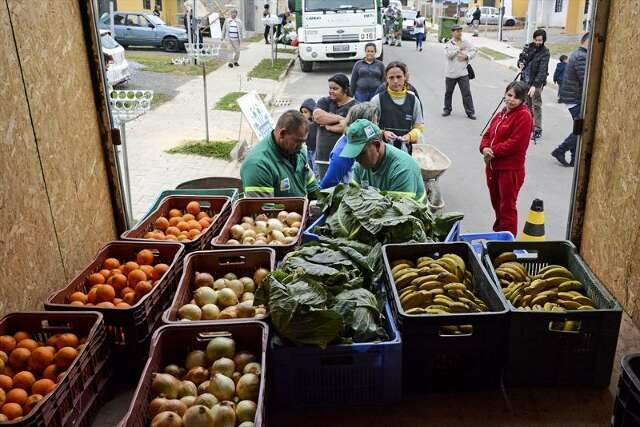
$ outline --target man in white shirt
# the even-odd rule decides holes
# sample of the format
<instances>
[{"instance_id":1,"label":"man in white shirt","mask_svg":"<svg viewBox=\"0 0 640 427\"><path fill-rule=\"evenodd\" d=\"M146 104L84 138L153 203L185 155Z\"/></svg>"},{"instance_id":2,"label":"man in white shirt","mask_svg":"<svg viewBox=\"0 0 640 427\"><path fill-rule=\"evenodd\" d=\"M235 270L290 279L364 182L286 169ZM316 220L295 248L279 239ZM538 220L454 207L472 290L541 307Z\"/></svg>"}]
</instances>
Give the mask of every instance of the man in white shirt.
<instances>
[{"instance_id":1,"label":"man in white shirt","mask_svg":"<svg viewBox=\"0 0 640 427\"><path fill-rule=\"evenodd\" d=\"M231 69L234 66L239 66L240 48L240 42L244 37L244 29L242 21L237 18L238 13L235 9L231 11L231 17L225 20L222 32L222 41L226 40L228 39L234 52L233 61L228 64Z\"/></svg>"},{"instance_id":2,"label":"man in white shirt","mask_svg":"<svg viewBox=\"0 0 640 427\"><path fill-rule=\"evenodd\" d=\"M442 116L446 117L450 115L452 110L452 97L456 84L459 85L462 96L465 111L469 119L476 120L472 96L470 89L470 82L468 68L469 61L476 55L477 49L470 42L462 40L462 28L459 24L452 27L452 39L445 44L445 53L447 58L446 79L446 89Z\"/></svg>"}]
</instances>

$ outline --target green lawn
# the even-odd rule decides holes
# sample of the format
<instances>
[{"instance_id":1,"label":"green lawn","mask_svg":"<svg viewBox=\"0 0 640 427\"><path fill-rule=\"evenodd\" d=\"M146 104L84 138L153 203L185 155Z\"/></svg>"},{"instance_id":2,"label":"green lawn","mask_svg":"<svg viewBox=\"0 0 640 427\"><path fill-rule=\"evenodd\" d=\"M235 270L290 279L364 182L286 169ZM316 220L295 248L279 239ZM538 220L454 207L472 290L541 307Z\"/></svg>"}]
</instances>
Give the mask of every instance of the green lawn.
<instances>
[{"instance_id":1,"label":"green lawn","mask_svg":"<svg viewBox=\"0 0 640 427\"><path fill-rule=\"evenodd\" d=\"M513 57L492 49L484 47L480 47L482 48L479 48L479 52L490 59L497 60L501 60L513 58Z\"/></svg>"},{"instance_id":2,"label":"green lawn","mask_svg":"<svg viewBox=\"0 0 640 427\"><path fill-rule=\"evenodd\" d=\"M297 53L297 49L282 48L278 48L277 51L279 53L296 55Z\"/></svg>"},{"instance_id":3,"label":"green lawn","mask_svg":"<svg viewBox=\"0 0 640 427\"><path fill-rule=\"evenodd\" d=\"M227 111L240 112L241 110L237 102L238 99L247 94L247 92L243 92L232 92L227 94L220 99L216 104L214 108L216 110L223 110ZM267 94L258 94L264 100Z\"/></svg>"},{"instance_id":4,"label":"green lawn","mask_svg":"<svg viewBox=\"0 0 640 427\"><path fill-rule=\"evenodd\" d=\"M170 95L162 92L154 92L154 95L152 100L151 107L153 109L169 101L175 97L174 95Z\"/></svg>"},{"instance_id":5,"label":"green lawn","mask_svg":"<svg viewBox=\"0 0 640 427\"><path fill-rule=\"evenodd\" d=\"M183 75L189 75L194 76L203 74L201 65L175 65L171 63L172 57L168 55L158 54L137 53L129 51L126 55L127 60L136 62L142 65L146 71L161 73L171 73ZM211 73L221 66L224 62L216 60L209 60L206 64L207 73Z\"/></svg>"},{"instance_id":6,"label":"green lawn","mask_svg":"<svg viewBox=\"0 0 640 427\"><path fill-rule=\"evenodd\" d=\"M207 157L212 157L227 160L231 160L230 153L237 143L237 141L211 141L207 143L203 140L190 140L185 142L181 145L166 151L171 154L185 154L202 156Z\"/></svg>"},{"instance_id":7,"label":"green lawn","mask_svg":"<svg viewBox=\"0 0 640 427\"><path fill-rule=\"evenodd\" d=\"M255 66L249 74L250 78L256 78L278 80L280 76L289 64L292 59L277 59L272 67L272 59L263 59L259 64Z\"/></svg>"},{"instance_id":8,"label":"green lawn","mask_svg":"<svg viewBox=\"0 0 640 427\"><path fill-rule=\"evenodd\" d=\"M555 57L559 57L562 53L567 55L579 47L579 43L546 43L547 48L549 48L551 55Z\"/></svg>"}]
</instances>

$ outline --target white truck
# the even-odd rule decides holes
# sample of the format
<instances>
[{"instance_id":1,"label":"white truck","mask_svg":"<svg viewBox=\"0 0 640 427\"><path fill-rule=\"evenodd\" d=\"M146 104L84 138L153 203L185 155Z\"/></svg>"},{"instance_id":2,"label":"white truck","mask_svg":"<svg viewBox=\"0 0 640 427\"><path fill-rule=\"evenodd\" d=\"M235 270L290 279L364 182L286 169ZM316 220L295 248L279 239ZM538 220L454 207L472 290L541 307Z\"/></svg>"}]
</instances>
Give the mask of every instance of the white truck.
<instances>
[{"instance_id":1,"label":"white truck","mask_svg":"<svg viewBox=\"0 0 640 427\"><path fill-rule=\"evenodd\" d=\"M299 45L298 49L301 68L303 72L312 72L314 62L354 61L365 58L365 47L367 43L375 43L379 58L383 57L382 45L383 41L382 7L388 7L388 0L289 0L289 11L295 12Z\"/></svg>"}]
</instances>

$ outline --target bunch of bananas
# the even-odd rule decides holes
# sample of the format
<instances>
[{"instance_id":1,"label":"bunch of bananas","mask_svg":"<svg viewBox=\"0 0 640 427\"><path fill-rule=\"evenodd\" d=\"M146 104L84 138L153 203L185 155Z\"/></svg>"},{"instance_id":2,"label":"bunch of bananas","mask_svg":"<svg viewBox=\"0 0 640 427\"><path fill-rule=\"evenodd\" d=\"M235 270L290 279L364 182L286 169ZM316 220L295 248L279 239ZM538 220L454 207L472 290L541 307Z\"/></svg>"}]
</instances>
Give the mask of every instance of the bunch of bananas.
<instances>
[{"instance_id":1,"label":"bunch of bananas","mask_svg":"<svg viewBox=\"0 0 640 427\"><path fill-rule=\"evenodd\" d=\"M441 314L485 312L489 310L485 302L473 294L472 277L471 272L467 270L464 260L455 254L445 254L441 258L421 257L415 262L404 259L394 261L391 265L391 271L400 299L401 305L406 314ZM471 325L462 325L458 328L461 332L469 332ZM451 326L452 331L459 327Z\"/></svg>"},{"instance_id":2,"label":"bunch of bananas","mask_svg":"<svg viewBox=\"0 0 640 427\"><path fill-rule=\"evenodd\" d=\"M543 268L534 276L529 276L525 267L517 261L516 255L512 252L506 252L499 255L494 261L494 266L502 288L503 293L513 306L523 311L543 311L564 312L568 310L595 310L595 303L582 292L584 288L583 284L575 279L572 273L565 267L558 265L550 265Z\"/></svg>"}]
</instances>

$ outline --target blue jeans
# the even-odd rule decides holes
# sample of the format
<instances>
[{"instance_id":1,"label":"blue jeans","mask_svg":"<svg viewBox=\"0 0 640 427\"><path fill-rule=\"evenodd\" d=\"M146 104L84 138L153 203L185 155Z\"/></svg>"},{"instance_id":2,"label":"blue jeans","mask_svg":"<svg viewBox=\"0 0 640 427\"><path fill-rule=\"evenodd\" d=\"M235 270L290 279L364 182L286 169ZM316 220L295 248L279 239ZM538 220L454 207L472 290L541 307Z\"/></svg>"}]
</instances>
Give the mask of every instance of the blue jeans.
<instances>
[{"instance_id":1,"label":"blue jeans","mask_svg":"<svg viewBox=\"0 0 640 427\"><path fill-rule=\"evenodd\" d=\"M373 88L375 89L357 89L355 92L354 96L358 102L362 103L363 102L368 102L375 96L377 89L378 88Z\"/></svg>"},{"instance_id":2,"label":"blue jeans","mask_svg":"<svg viewBox=\"0 0 640 427\"><path fill-rule=\"evenodd\" d=\"M422 48L424 40L425 40L425 34L423 33L417 33L415 34L416 42L416 47L418 48Z\"/></svg>"},{"instance_id":3,"label":"blue jeans","mask_svg":"<svg viewBox=\"0 0 640 427\"><path fill-rule=\"evenodd\" d=\"M577 145L577 135L572 132L564 141L559 147L559 149L563 154L568 150L571 154L571 161L573 162L575 158L576 151ZM581 106L582 105L578 104L573 107L568 109L574 121L579 117Z\"/></svg>"},{"instance_id":4,"label":"blue jeans","mask_svg":"<svg viewBox=\"0 0 640 427\"><path fill-rule=\"evenodd\" d=\"M308 162L309 166L314 173L317 179L318 175L317 166L315 162L315 159L316 155L315 150L309 150L308 148L307 152L308 156Z\"/></svg>"}]
</instances>

